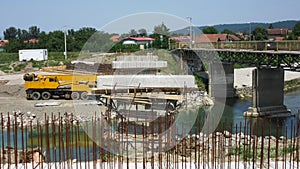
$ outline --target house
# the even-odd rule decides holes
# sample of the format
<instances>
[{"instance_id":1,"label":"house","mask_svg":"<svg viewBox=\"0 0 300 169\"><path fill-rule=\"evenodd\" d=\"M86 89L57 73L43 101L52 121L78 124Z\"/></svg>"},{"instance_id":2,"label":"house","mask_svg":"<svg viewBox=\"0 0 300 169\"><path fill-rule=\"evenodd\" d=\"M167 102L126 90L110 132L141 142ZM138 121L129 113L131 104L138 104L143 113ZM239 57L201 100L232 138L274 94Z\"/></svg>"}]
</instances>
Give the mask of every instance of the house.
<instances>
[{"instance_id":1,"label":"house","mask_svg":"<svg viewBox=\"0 0 300 169\"><path fill-rule=\"evenodd\" d=\"M40 41L38 39L34 38L33 39L25 40L24 43L38 43Z\"/></svg>"},{"instance_id":2,"label":"house","mask_svg":"<svg viewBox=\"0 0 300 169\"><path fill-rule=\"evenodd\" d=\"M146 44L151 43L155 40L154 38L144 37L129 37L125 38L121 41L124 41L121 43L126 44L133 44L138 45L136 44L141 45L142 45Z\"/></svg>"},{"instance_id":3,"label":"house","mask_svg":"<svg viewBox=\"0 0 300 169\"><path fill-rule=\"evenodd\" d=\"M241 32L237 32L236 34L239 38L240 37L241 40L249 40L249 35L247 34L245 34Z\"/></svg>"},{"instance_id":4,"label":"house","mask_svg":"<svg viewBox=\"0 0 300 169\"><path fill-rule=\"evenodd\" d=\"M206 43L210 42L208 43L217 42L225 42L236 41L240 41L240 37L239 39L237 36L230 34L202 34L200 35L195 37L195 43Z\"/></svg>"},{"instance_id":5,"label":"house","mask_svg":"<svg viewBox=\"0 0 300 169\"><path fill-rule=\"evenodd\" d=\"M272 29L267 29L268 34L269 38L269 40L280 40L288 36L289 33L292 32L292 31L286 28L274 28Z\"/></svg>"},{"instance_id":6,"label":"house","mask_svg":"<svg viewBox=\"0 0 300 169\"><path fill-rule=\"evenodd\" d=\"M0 40L0 48L6 47L4 46L10 42L7 40Z\"/></svg>"},{"instance_id":7,"label":"house","mask_svg":"<svg viewBox=\"0 0 300 169\"><path fill-rule=\"evenodd\" d=\"M116 42L120 41L121 37L122 36L116 35L112 35L114 36L110 37L110 39L112 42Z\"/></svg>"},{"instance_id":8,"label":"house","mask_svg":"<svg viewBox=\"0 0 300 169\"><path fill-rule=\"evenodd\" d=\"M190 36L175 36L171 37L168 39L173 40L178 43L181 42L189 43L191 38Z\"/></svg>"}]
</instances>

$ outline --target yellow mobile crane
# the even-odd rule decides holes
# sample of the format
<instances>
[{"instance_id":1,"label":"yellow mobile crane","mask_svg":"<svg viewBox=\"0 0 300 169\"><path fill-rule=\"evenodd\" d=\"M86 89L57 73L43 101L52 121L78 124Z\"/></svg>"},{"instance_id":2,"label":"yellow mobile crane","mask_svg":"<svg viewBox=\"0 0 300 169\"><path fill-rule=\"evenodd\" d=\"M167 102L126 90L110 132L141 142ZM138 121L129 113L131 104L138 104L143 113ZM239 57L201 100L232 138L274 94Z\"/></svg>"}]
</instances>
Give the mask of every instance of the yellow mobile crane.
<instances>
[{"instance_id":1,"label":"yellow mobile crane","mask_svg":"<svg viewBox=\"0 0 300 169\"><path fill-rule=\"evenodd\" d=\"M27 97L27 99L37 100L41 99L46 100L50 99L52 97L63 97L66 99L71 99L76 100L81 99L85 100L89 98L87 94L91 92L92 88L95 88L97 84L97 75L71 75L51 74L47 75L43 74L25 74L23 78L25 81L25 86Z\"/></svg>"}]
</instances>

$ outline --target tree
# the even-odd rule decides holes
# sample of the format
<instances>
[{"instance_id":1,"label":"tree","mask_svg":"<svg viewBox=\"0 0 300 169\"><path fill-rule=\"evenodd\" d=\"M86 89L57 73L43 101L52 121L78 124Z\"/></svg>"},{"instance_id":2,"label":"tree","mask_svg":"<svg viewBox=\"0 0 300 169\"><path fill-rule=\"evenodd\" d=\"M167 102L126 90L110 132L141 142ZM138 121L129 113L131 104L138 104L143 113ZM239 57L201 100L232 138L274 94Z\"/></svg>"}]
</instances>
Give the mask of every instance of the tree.
<instances>
[{"instance_id":1,"label":"tree","mask_svg":"<svg viewBox=\"0 0 300 169\"><path fill-rule=\"evenodd\" d=\"M218 34L218 31L215 27L211 26L209 27L201 29L203 30L201 31L205 34Z\"/></svg>"},{"instance_id":2,"label":"tree","mask_svg":"<svg viewBox=\"0 0 300 169\"><path fill-rule=\"evenodd\" d=\"M296 35L295 37L295 35L292 31L291 33L289 33L287 38L284 40L297 40L298 39Z\"/></svg>"},{"instance_id":3,"label":"tree","mask_svg":"<svg viewBox=\"0 0 300 169\"><path fill-rule=\"evenodd\" d=\"M46 44L47 44L48 39L48 35L43 31L42 31L39 36L38 48L47 48Z\"/></svg>"},{"instance_id":4,"label":"tree","mask_svg":"<svg viewBox=\"0 0 300 169\"><path fill-rule=\"evenodd\" d=\"M161 34L153 34L151 35L150 36L150 37L155 39L152 43L152 47L155 48L157 48L168 49L168 45L169 41L168 43L169 36L168 36Z\"/></svg>"},{"instance_id":5,"label":"tree","mask_svg":"<svg viewBox=\"0 0 300 169\"><path fill-rule=\"evenodd\" d=\"M75 33L75 30L73 29L71 29L67 31L67 34L72 37L74 37Z\"/></svg>"},{"instance_id":6,"label":"tree","mask_svg":"<svg viewBox=\"0 0 300 169\"><path fill-rule=\"evenodd\" d=\"M233 30L225 29L220 33L225 34L230 34L234 35L236 34L232 31Z\"/></svg>"},{"instance_id":7,"label":"tree","mask_svg":"<svg viewBox=\"0 0 300 169\"><path fill-rule=\"evenodd\" d=\"M18 30L14 27L10 27L3 32L4 36L4 39L11 40L12 39L16 39L18 34Z\"/></svg>"},{"instance_id":8,"label":"tree","mask_svg":"<svg viewBox=\"0 0 300 169\"><path fill-rule=\"evenodd\" d=\"M252 35L255 37L250 39L261 40L268 40L268 33L267 31L264 27L258 26L252 31Z\"/></svg>"},{"instance_id":9,"label":"tree","mask_svg":"<svg viewBox=\"0 0 300 169\"><path fill-rule=\"evenodd\" d=\"M19 30L16 32L18 32L17 35L18 39L27 40L29 40L30 39L29 34L26 30L17 29Z\"/></svg>"},{"instance_id":10,"label":"tree","mask_svg":"<svg viewBox=\"0 0 300 169\"><path fill-rule=\"evenodd\" d=\"M38 39L38 38L40 34L40 29L36 26L33 26L29 27L29 32L28 30L29 36L29 38L32 39Z\"/></svg>"},{"instance_id":11,"label":"tree","mask_svg":"<svg viewBox=\"0 0 300 169\"><path fill-rule=\"evenodd\" d=\"M153 34L156 34L169 36L170 35L170 31L169 33L170 29L163 23L160 25L154 26L154 29Z\"/></svg>"},{"instance_id":12,"label":"tree","mask_svg":"<svg viewBox=\"0 0 300 169\"><path fill-rule=\"evenodd\" d=\"M293 29L293 33L297 36L300 36L300 22L299 22L297 23L296 23Z\"/></svg>"},{"instance_id":13,"label":"tree","mask_svg":"<svg viewBox=\"0 0 300 169\"><path fill-rule=\"evenodd\" d=\"M76 40L86 41L85 42L93 35L93 34L97 32L98 31L94 28L86 27L82 28L81 28L77 31L76 31L74 35Z\"/></svg>"},{"instance_id":14,"label":"tree","mask_svg":"<svg viewBox=\"0 0 300 169\"><path fill-rule=\"evenodd\" d=\"M147 36L147 32L146 29L143 28L138 30L139 35L143 36L141 37Z\"/></svg>"},{"instance_id":15,"label":"tree","mask_svg":"<svg viewBox=\"0 0 300 169\"><path fill-rule=\"evenodd\" d=\"M273 29L273 25L271 23L268 28L269 29Z\"/></svg>"},{"instance_id":16,"label":"tree","mask_svg":"<svg viewBox=\"0 0 300 169\"><path fill-rule=\"evenodd\" d=\"M58 31L49 32L46 44L46 48L50 50L48 51L55 52L60 52L64 51L64 32L63 32L59 30L60 31L56 30Z\"/></svg>"},{"instance_id":17,"label":"tree","mask_svg":"<svg viewBox=\"0 0 300 169\"><path fill-rule=\"evenodd\" d=\"M74 33L74 37L73 39L75 42L74 46L75 45L77 46L73 47L77 50L75 51L80 51L86 42L90 40L88 39L97 32L97 30L93 28L87 27L85 27L80 29Z\"/></svg>"},{"instance_id":18,"label":"tree","mask_svg":"<svg viewBox=\"0 0 300 169\"><path fill-rule=\"evenodd\" d=\"M8 44L7 45L6 44L4 48L6 52L12 52L17 53L19 49L20 50L25 48L25 44L24 44L23 40L18 39L14 38L16 39L10 39Z\"/></svg>"},{"instance_id":19,"label":"tree","mask_svg":"<svg viewBox=\"0 0 300 169\"><path fill-rule=\"evenodd\" d=\"M129 36L132 37L136 37L138 34L136 30L135 29L131 29L129 33Z\"/></svg>"}]
</instances>

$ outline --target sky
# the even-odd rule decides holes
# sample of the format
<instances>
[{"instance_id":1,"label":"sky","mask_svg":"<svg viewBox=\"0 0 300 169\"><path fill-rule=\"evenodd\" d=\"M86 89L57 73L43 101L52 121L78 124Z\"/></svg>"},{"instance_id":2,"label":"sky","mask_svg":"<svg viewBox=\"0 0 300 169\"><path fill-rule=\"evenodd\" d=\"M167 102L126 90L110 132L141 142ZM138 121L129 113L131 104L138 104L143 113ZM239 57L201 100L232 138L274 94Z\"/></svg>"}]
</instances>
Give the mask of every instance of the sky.
<instances>
[{"instance_id":1,"label":"sky","mask_svg":"<svg viewBox=\"0 0 300 169\"><path fill-rule=\"evenodd\" d=\"M209 0L205 1L199 0L126 0L58 0L7 0L1 2L0 29L0 37L3 37L3 31L11 26L27 30L32 25L38 26L41 30L47 32L57 30L63 30L64 28L77 30L83 27L93 27L99 30L111 30L118 31L117 27L125 24L124 19L134 20L134 16L142 16L130 24L135 22L147 24L147 22L156 21L157 25L161 22L167 23L172 22L180 22L180 24L169 26L171 30L178 29L182 26L189 24L187 17L192 17L192 25L203 26L211 26L217 24L244 23L257 22L263 22L267 23L286 20L300 20L300 0L250 0L246 1L240 0ZM161 19L163 15L166 15L169 21L165 21ZM124 27L124 32L129 32L129 27ZM113 27L117 30L112 29L112 23L119 22ZM156 18L151 17L153 13L158 14ZM146 30L151 31L154 29L150 27ZM146 12L148 17L144 18ZM138 26L143 26L143 24L139 24Z\"/></svg>"}]
</instances>

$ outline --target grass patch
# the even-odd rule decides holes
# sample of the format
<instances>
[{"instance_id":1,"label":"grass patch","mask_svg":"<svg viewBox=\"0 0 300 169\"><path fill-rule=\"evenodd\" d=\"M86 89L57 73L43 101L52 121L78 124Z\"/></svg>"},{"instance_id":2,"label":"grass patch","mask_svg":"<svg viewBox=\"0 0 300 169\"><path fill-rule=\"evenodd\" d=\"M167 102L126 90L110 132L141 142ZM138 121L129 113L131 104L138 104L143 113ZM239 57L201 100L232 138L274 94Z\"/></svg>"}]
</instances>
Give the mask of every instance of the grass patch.
<instances>
[{"instance_id":1,"label":"grass patch","mask_svg":"<svg viewBox=\"0 0 300 169\"><path fill-rule=\"evenodd\" d=\"M76 60L78 57L80 52L69 52L67 53L68 57L65 61L65 58L63 52L49 52L48 55L48 60L46 61L29 61L32 62L32 67L35 68L41 68L47 66L57 66L61 64L61 63L66 64L70 63L72 60ZM12 53L0 52L0 70L6 73L10 73L17 72L24 70L24 69L28 63L29 62L24 62L20 63L19 60L19 54L17 53Z\"/></svg>"},{"instance_id":2,"label":"grass patch","mask_svg":"<svg viewBox=\"0 0 300 169\"><path fill-rule=\"evenodd\" d=\"M5 63L5 64L0 65L0 70L5 73L9 73L12 72L12 71L9 65L11 65L9 63Z\"/></svg>"},{"instance_id":3,"label":"grass patch","mask_svg":"<svg viewBox=\"0 0 300 169\"><path fill-rule=\"evenodd\" d=\"M0 52L0 64L10 63L13 62L18 61L19 58L18 53L12 53Z\"/></svg>"},{"instance_id":4,"label":"grass patch","mask_svg":"<svg viewBox=\"0 0 300 169\"><path fill-rule=\"evenodd\" d=\"M23 70L24 70L24 69L27 65L26 61L25 63L16 64L13 68L15 69L13 70L17 72Z\"/></svg>"},{"instance_id":5,"label":"grass patch","mask_svg":"<svg viewBox=\"0 0 300 169\"><path fill-rule=\"evenodd\" d=\"M62 61L66 61L65 58L64 53L62 52L49 52L48 56L48 60ZM80 52L67 52L67 60L76 60L78 57Z\"/></svg>"}]
</instances>

